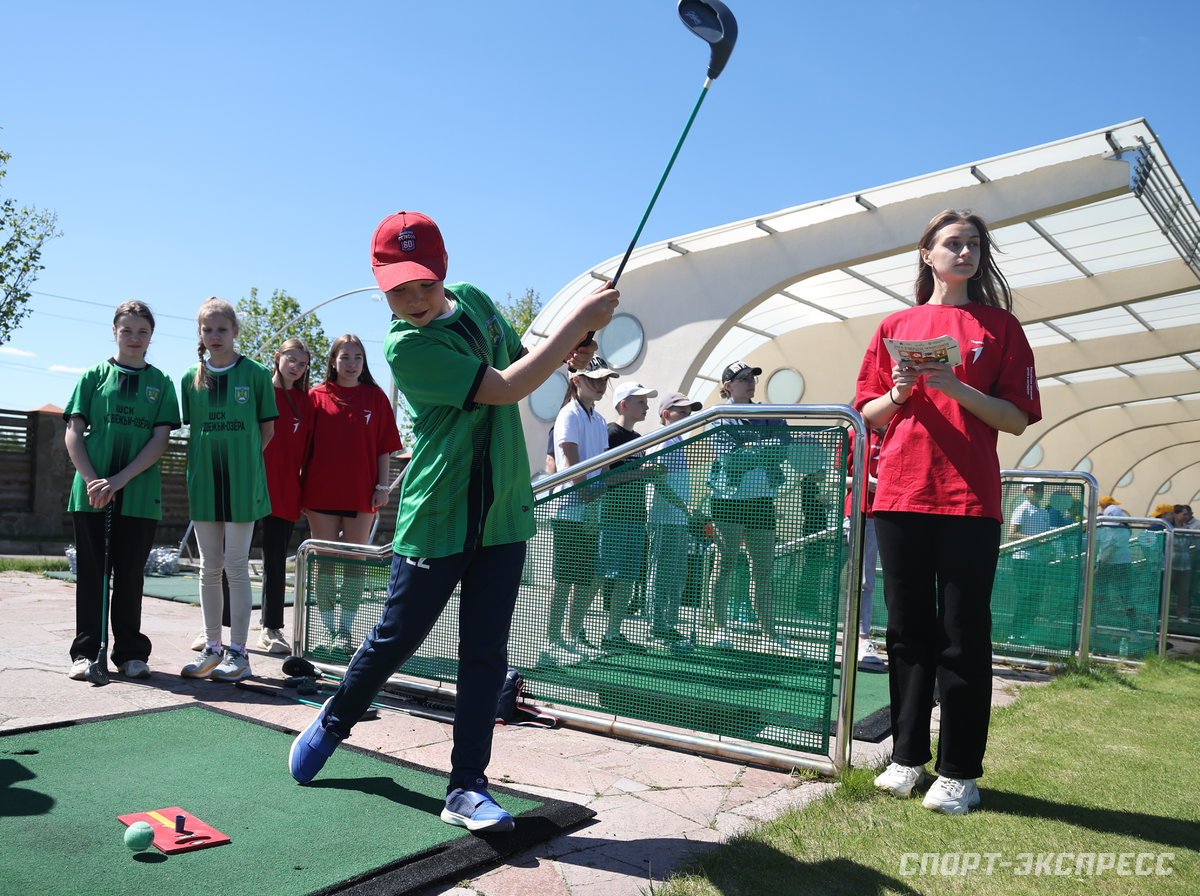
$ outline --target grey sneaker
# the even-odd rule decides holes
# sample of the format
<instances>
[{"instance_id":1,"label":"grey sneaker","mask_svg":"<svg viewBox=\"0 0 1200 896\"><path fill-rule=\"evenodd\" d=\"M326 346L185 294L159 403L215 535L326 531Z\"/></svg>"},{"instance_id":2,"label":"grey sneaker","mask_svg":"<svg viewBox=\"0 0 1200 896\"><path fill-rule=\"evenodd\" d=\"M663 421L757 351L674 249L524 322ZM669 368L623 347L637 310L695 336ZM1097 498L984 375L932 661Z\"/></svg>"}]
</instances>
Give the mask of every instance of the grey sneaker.
<instances>
[{"instance_id":1,"label":"grey sneaker","mask_svg":"<svg viewBox=\"0 0 1200 896\"><path fill-rule=\"evenodd\" d=\"M180 672L182 677L195 678L208 678L221 662L222 657L219 644L216 648L211 647L206 644L194 661L185 665Z\"/></svg>"},{"instance_id":2,"label":"grey sneaker","mask_svg":"<svg viewBox=\"0 0 1200 896\"><path fill-rule=\"evenodd\" d=\"M244 679L252 675L247 654L240 652L231 647L226 649L220 663L212 671L209 676L212 680L223 681L236 681Z\"/></svg>"},{"instance_id":3,"label":"grey sneaker","mask_svg":"<svg viewBox=\"0 0 1200 896\"><path fill-rule=\"evenodd\" d=\"M147 663L141 660L133 659L121 664L118 668L121 674L129 678L142 679L149 678L151 673Z\"/></svg>"},{"instance_id":4,"label":"grey sneaker","mask_svg":"<svg viewBox=\"0 0 1200 896\"><path fill-rule=\"evenodd\" d=\"M68 673L68 679L80 681L87 679L85 674L91 663L91 661L84 657L79 657L74 659Z\"/></svg>"},{"instance_id":5,"label":"grey sneaker","mask_svg":"<svg viewBox=\"0 0 1200 896\"><path fill-rule=\"evenodd\" d=\"M975 779L958 779L939 776L930 788L923 801L923 807L952 816L965 814L973 807L980 804L980 796Z\"/></svg>"},{"instance_id":6,"label":"grey sneaker","mask_svg":"<svg viewBox=\"0 0 1200 896\"><path fill-rule=\"evenodd\" d=\"M284 637L281 629L263 628L257 645L259 649L264 650L271 654L278 654L285 655L291 653L290 645Z\"/></svg>"},{"instance_id":7,"label":"grey sneaker","mask_svg":"<svg viewBox=\"0 0 1200 896\"><path fill-rule=\"evenodd\" d=\"M900 797L906 797L910 796L914 788L923 783L925 771L923 766L910 767L893 762L874 780L875 787Z\"/></svg>"}]
</instances>

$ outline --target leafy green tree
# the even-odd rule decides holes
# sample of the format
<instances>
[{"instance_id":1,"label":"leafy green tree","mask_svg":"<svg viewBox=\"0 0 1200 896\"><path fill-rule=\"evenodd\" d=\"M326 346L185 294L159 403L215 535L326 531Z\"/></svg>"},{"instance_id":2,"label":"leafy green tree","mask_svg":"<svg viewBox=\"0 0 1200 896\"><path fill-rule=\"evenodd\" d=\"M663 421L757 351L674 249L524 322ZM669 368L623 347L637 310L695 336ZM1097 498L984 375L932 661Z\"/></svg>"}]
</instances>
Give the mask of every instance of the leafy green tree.
<instances>
[{"instance_id":1,"label":"leafy green tree","mask_svg":"<svg viewBox=\"0 0 1200 896\"><path fill-rule=\"evenodd\" d=\"M14 199L9 198L0 203L0 344L6 343L32 309L26 307L31 295L30 289L38 274L44 267L40 260L43 243L62 234L57 229L57 215L53 212L39 210L31 206L18 206ZM0 149L0 182L5 177L10 154Z\"/></svg>"},{"instance_id":2,"label":"leafy green tree","mask_svg":"<svg viewBox=\"0 0 1200 896\"><path fill-rule=\"evenodd\" d=\"M508 301L497 305L499 311L509 321L519 334L525 334L540 310L542 306L539 294L531 288L527 288L524 294L514 301L511 293L507 294Z\"/></svg>"},{"instance_id":3,"label":"leafy green tree","mask_svg":"<svg viewBox=\"0 0 1200 896\"><path fill-rule=\"evenodd\" d=\"M251 287L249 298L241 298L236 307L239 319L238 351L272 368L275 350L287 338L301 338L311 351L310 384L315 386L322 381L331 342L325 335L319 318L314 314L304 315L299 303L284 290L275 290L266 303L259 299L257 288Z\"/></svg>"}]
</instances>

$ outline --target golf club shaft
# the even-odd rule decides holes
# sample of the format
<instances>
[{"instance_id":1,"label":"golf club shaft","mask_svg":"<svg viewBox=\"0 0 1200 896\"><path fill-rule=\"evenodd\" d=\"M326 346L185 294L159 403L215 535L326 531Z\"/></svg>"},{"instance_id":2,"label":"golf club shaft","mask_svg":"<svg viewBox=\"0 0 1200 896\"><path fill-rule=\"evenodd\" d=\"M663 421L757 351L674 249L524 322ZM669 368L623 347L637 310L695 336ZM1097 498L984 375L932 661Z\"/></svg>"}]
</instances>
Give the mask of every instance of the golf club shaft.
<instances>
[{"instance_id":1,"label":"golf club shaft","mask_svg":"<svg viewBox=\"0 0 1200 896\"><path fill-rule=\"evenodd\" d=\"M623 271L640 236L685 140L712 83L711 79L706 78L703 88L666 167L633 237L616 272L611 280L611 288L615 288Z\"/></svg>"},{"instance_id":2,"label":"golf club shaft","mask_svg":"<svg viewBox=\"0 0 1200 896\"><path fill-rule=\"evenodd\" d=\"M712 83L712 78L706 78L702 90L650 201L629 245L608 287L615 289L629 259L638 241L684 142ZM593 339L596 331L590 331L580 345L582 346Z\"/></svg>"},{"instance_id":3,"label":"golf club shaft","mask_svg":"<svg viewBox=\"0 0 1200 896\"><path fill-rule=\"evenodd\" d=\"M100 643L96 659L85 673L85 678L94 685L101 686L106 685L110 682L107 665L109 600L111 537L111 529L113 509L113 501L111 498L105 509L104 549L101 602L101 622Z\"/></svg>"}]
</instances>

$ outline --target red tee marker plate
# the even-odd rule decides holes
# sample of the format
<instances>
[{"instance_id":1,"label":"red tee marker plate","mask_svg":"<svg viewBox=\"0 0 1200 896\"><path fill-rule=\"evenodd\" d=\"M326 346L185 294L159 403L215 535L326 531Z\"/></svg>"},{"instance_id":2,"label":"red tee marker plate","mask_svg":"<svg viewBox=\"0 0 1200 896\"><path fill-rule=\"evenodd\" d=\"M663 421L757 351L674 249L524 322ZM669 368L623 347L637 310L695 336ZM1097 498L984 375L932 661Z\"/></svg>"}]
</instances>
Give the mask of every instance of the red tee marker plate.
<instances>
[{"instance_id":1,"label":"red tee marker plate","mask_svg":"<svg viewBox=\"0 0 1200 896\"><path fill-rule=\"evenodd\" d=\"M164 854L172 854L231 843L231 838L194 816L177 807L169 807L161 809L118 816L118 820L127 826L141 820L150 824L154 831L153 845ZM184 832L176 832L176 816L184 816Z\"/></svg>"}]
</instances>

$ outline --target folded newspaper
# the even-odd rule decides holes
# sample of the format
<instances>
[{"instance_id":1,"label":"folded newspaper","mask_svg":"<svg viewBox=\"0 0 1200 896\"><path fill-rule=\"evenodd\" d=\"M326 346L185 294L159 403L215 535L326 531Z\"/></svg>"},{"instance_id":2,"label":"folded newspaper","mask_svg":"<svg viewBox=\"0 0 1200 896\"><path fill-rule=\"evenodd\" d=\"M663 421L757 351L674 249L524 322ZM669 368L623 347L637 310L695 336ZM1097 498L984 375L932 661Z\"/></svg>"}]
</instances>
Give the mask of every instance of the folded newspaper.
<instances>
[{"instance_id":1,"label":"folded newspaper","mask_svg":"<svg viewBox=\"0 0 1200 896\"><path fill-rule=\"evenodd\" d=\"M945 363L955 366L961 365L961 354L959 345L953 336L945 335L934 339L914 340L902 340L884 337L884 342L893 360L897 363L917 364L934 361Z\"/></svg>"}]
</instances>

